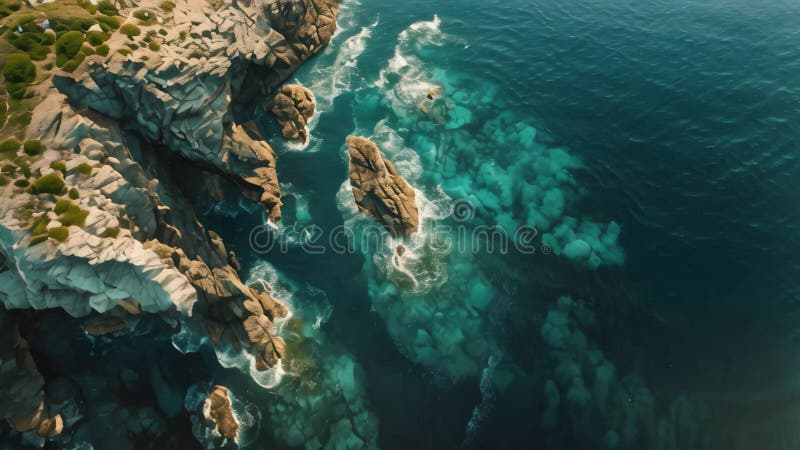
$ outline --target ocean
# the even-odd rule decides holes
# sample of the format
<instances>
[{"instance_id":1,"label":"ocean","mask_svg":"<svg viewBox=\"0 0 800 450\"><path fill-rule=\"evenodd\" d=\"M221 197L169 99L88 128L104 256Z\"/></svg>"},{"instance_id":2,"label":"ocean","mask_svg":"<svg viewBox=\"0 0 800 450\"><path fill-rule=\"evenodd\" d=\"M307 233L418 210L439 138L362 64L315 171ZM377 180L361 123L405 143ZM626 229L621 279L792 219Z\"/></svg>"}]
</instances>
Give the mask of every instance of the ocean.
<instances>
[{"instance_id":1,"label":"ocean","mask_svg":"<svg viewBox=\"0 0 800 450\"><path fill-rule=\"evenodd\" d=\"M284 330L289 349L302 363L288 364L277 387L261 388L244 376L234 380L266 418L255 446L292 447L314 440L350 449L355 435L384 449L418 448L667 449L800 449L798 336L800 288L800 196L792 181L799 179L800 97L800 3L791 1L697 0L483 0L419 1L343 0L337 33L328 49L303 66L290 81L308 86L316 96L318 110L307 146L283 143L269 116L260 116L262 128L276 151L285 204L283 221L267 230L272 241L253 245L252 230L265 225L260 210L232 199L206 213L203 222L220 233L250 273L250 282L264 282L294 313ZM345 137L353 133L371 138L417 191L423 227L411 240L364 238L373 228L371 219L357 212L348 188ZM510 244L507 252L480 239L489 229ZM329 244L336 233L346 237L345 250ZM523 246L517 239L521 231L532 233ZM399 244L406 246L405 257L394 257Z\"/></svg>"}]
</instances>

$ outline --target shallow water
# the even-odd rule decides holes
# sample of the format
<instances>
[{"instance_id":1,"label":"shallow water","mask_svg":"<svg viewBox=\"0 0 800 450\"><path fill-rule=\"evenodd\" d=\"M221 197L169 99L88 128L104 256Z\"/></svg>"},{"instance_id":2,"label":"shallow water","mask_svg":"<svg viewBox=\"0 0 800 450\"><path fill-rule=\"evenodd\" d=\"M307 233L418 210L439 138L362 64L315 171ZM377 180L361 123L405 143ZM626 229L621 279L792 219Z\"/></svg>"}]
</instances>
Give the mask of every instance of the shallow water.
<instances>
[{"instance_id":1,"label":"shallow water","mask_svg":"<svg viewBox=\"0 0 800 450\"><path fill-rule=\"evenodd\" d=\"M324 390L344 383L357 407L346 413L349 425L383 448L545 448L764 449L797 447L795 400L800 392L795 349L800 243L798 196L791 181L800 177L797 145L800 96L797 2L755 3L742 1L493 1L404 2L402 7L376 0L345 1L332 46L295 74L296 81L314 89L321 113L311 125L312 140L304 150L278 143L279 173L287 197L284 218L274 236L288 238L291 223L314 224L326 231L344 223L360 237L372 222L356 213L348 189L344 138L353 132L371 137L419 192L424 224L472 231L489 224L510 232L530 225L536 228L535 253L441 250L423 227L399 269L391 257L395 243L380 246L358 245L349 253L308 254L295 236L286 251L253 252L246 239L250 229L263 223L260 213L231 204L228 210L238 214L234 228L222 214L210 212L207 222L229 242L248 270L281 274L295 314L319 325L298 334L297 347L322 370L307 373ZM325 424L341 420L341 398L327 394L304 438L347 445L347 434ZM276 391L294 399L316 396L298 385L300 377L288 377ZM304 421L302 412L262 408L269 422ZM417 107L433 85L444 89L426 117ZM262 440L280 447L296 443L279 432L262 431ZM464 205L467 215L447 215Z\"/></svg>"}]
</instances>

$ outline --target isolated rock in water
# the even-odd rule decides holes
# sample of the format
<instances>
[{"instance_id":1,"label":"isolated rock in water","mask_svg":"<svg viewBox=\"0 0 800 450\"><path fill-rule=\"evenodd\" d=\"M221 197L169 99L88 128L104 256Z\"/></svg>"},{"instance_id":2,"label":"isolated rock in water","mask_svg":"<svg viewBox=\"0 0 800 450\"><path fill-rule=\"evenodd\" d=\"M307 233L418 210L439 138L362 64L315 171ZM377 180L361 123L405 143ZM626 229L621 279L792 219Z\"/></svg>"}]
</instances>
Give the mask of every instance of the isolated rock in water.
<instances>
[{"instance_id":1,"label":"isolated rock in water","mask_svg":"<svg viewBox=\"0 0 800 450\"><path fill-rule=\"evenodd\" d=\"M372 216L386 227L392 235L403 235L407 236L413 233L418 227L418 211L416 206L414 189L398 174L393 164L384 158L377 146L365 137L349 136L347 140L349 157L350 157L349 174L354 197L359 210Z\"/></svg>"},{"instance_id":2,"label":"isolated rock in water","mask_svg":"<svg viewBox=\"0 0 800 450\"><path fill-rule=\"evenodd\" d=\"M220 435L229 440L235 441L238 433L239 425L233 414L232 405L228 389L222 386L215 386L203 404L203 415L207 423L212 424Z\"/></svg>"},{"instance_id":3,"label":"isolated rock in water","mask_svg":"<svg viewBox=\"0 0 800 450\"><path fill-rule=\"evenodd\" d=\"M268 105L268 109L276 117L282 133L285 138L305 142L308 138L308 134L307 123L313 116L315 112L315 101L312 93L307 88L297 85L285 85L281 90Z\"/></svg>"}]
</instances>

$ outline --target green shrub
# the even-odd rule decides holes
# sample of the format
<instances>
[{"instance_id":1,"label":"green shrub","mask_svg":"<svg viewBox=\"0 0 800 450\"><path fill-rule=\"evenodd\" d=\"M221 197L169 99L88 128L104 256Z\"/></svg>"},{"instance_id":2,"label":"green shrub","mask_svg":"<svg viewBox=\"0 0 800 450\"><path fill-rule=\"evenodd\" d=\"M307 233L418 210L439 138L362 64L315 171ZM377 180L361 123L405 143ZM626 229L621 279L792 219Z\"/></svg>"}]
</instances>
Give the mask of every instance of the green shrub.
<instances>
[{"instance_id":1,"label":"green shrub","mask_svg":"<svg viewBox=\"0 0 800 450\"><path fill-rule=\"evenodd\" d=\"M94 18L68 17L50 17L50 23L51 27L56 33L60 37L63 33L73 31L78 31L83 33L89 30L94 25L99 22Z\"/></svg>"},{"instance_id":2,"label":"green shrub","mask_svg":"<svg viewBox=\"0 0 800 450\"><path fill-rule=\"evenodd\" d=\"M57 172L52 172L48 174L40 177L34 181L32 188L32 193L37 194L49 193L50 194L62 194L66 189L61 173Z\"/></svg>"},{"instance_id":3,"label":"green shrub","mask_svg":"<svg viewBox=\"0 0 800 450\"><path fill-rule=\"evenodd\" d=\"M30 184L28 180L26 179L17 179L14 183L15 186L17 187L24 188L29 186Z\"/></svg>"},{"instance_id":4,"label":"green shrub","mask_svg":"<svg viewBox=\"0 0 800 450\"><path fill-rule=\"evenodd\" d=\"M7 58L2 72L7 84L7 91L13 98L20 99L24 97L25 92L27 85L35 79L36 75L36 66L32 63L28 54L24 53L11 53Z\"/></svg>"},{"instance_id":5,"label":"green shrub","mask_svg":"<svg viewBox=\"0 0 800 450\"><path fill-rule=\"evenodd\" d=\"M17 0L2 0L0 3L0 18L4 18L14 13L15 12L20 10L21 6L21 2Z\"/></svg>"},{"instance_id":6,"label":"green shrub","mask_svg":"<svg viewBox=\"0 0 800 450\"><path fill-rule=\"evenodd\" d=\"M54 208L54 212L57 214L62 214L67 211L70 207L75 205L70 201L65 199L61 199L56 202L56 204Z\"/></svg>"},{"instance_id":7,"label":"green shrub","mask_svg":"<svg viewBox=\"0 0 800 450\"><path fill-rule=\"evenodd\" d=\"M4 164L0 170L0 173L8 175L15 175L17 170L17 166L13 164Z\"/></svg>"},{"instance_id":8,"label":"green shrub","mask_svg":"<svg viewBox=\"0 0 800 450\"><path fill-rule=\"evenodd\" d=\"M59 215L59 220L63 225L68 226L76 225L74 226L84 227L86 219L89 215L88 211L82 209L77 205L68 200L59 200L56 205L54 212Z\"/></svg>"},{"instance_id":9,"label":"green shrub","mask_svg":"<svg viewBox=\"0 0 800 450\"><path fill-rule=\"evenodd\" d=\"M110 34L100 31L89 31L86 36L88 43L95 47L103 43L110 38Z\"/></svg>"},{"instance_id":10,"label":"green shrub","mask_svg":"<svg viewBox=\"0 0 800 450\"><path fill-rule=\"evenodd\" d=\"M133 37L141 35L141 30L136 25L130 24L121 25L120 32L125 35L129 37L127 38L133 39Z\"/></svg>"},{"instance_id":11,"label":"green shrub","mask_svg":"<svg viewBox=\"0 0 800 450\"><path fill-rule=\"evenodd\" d=\"M148 46L148 48L152 51L156 52L160 50L160 45L159 43L155 41L151 41Z\"/></svg>"},{"instance_id":12,"label":"green shrub","mask_svg":"<svg viewBox=\"0 0 800 450\"><path fill-rule=\"evenodd\" d=\"M22 157L18 157L14 159L14 162L20 170L25 177L29 177L31 176L31 172L30 165L28 161Z\"/></svg>"},{"instance_id":13,"label":"green shrub","mask_svg":"<svg viewBox=\"0 0 800 450\"><path fill-rule=\"evenodd\" d=\"M114 17L98 16L96 19L102 30L107 33L116 30L120 27L120 20Z\"/></svg>"},{"instance_id":14,"label":"green shrub","mask_svg":"<svg viewBox=\"0 0 800 450\"><path fill-rule=\"evenodd\" d=\"M25 153L31 156L38 155L42 153L45 149L39 140L29 140L24 143L23 149Z\"/></svg>"},{"instance_id":15,"label":"green shrub","mask_svg":"<svg viewBox=\"0 0 800 450\"><path fill-rule=\"evenodd\" d=\"M160 34L162 36L167 36L168 32L167 31L163 29L159 29L158 34Z\"/></svg>"},{"instance_id":16,"label":"green shrub","mask_svg":"<svg viewBox=\"0 0 800 450\"><path fill-rule=\"evenodd\" d=\"M0 143L0 153L12 153L12 152L16 153L21 147L21 143L16 139L12 137L5 140Z\"/></svg>"},{"instance_id":17,"label":"green shrub","mask_svg":"<svg viewBox=\"0 0 800 450\"><path fill-rule=\"evenodd\" d=\"M68 197L73 200L77 200L79 197L79 193L77 189L75 188L71 188L68 193Z\"/></svg>"},{"instance_id":18,"label":"green shrub","mask_svg":"<svg viewBox=\"0 0 800 450\"><path fill-rule=\"evenodd\" d=\"M117 50L117 53L127 56L131 55L131 51L129 49L121 48Z\"/></svg>"},{"instance_id":19,"label":"green shrub","mask_svg":"<svg viewBox=\"0 0 800 450\"><path fill-rule=\"evenodd\" d=\"M81 49L83 45L83 33L79 31L67 31L60 36L56 41L56 63L58 67L64 66L67 62L75 57Z\"/></svg>"},{"instance_id":20,"label":"green shrub","mask_svg":"<svg viewBox=\"0 0 800 450\"><path fill-rule=\"evenodd\" d=\"M62 173L62 174L66 173L66 164L62 161L53 161L50 165L50 169L56 170Z\"/></svg>"},{"instance_id":21,"label":"green shrub","mask_svg":"<svg viewBox=\"0 0 800 450\"><path fill-rule=\"evenodd\" d=\"M47 230L48 237L60 242L66 241L69 236L69 229L65 226L59 226L57 227L53 227Z\"/></svg>"},{"instance_id":22,"label":"green shrub","mask_svg":"<svg viewBox=\"0 0 800 450\"><path fill-rule=\"evenodd\" d=\"M168 0L162 1L159 8L168 13L169 13L173 11L176 5L173 1Z\"/></svg>"},{"instance_id":23,"label":"green shrub","mask_svg":"<svg viewBox=\"0 0 800 450\"><path fill-rule=\"evenodd\" d=\"M34 236L48 233L47 232L47 225L50 221L46 214L42 214L34 221L31 228L31 232Z\"/></svg>"},{"instance_id":24,"label":"green shrub","mask_svg":"<svg viewBox=\"0 0 800 450\"><path fill-rule=\"evenodd\" d=\"M47 233L43 234L35 235L31 238L29 246L33 246L36 245L45 241L49 238Z\"/></svg>"},{"instance_id":25,"label":"green shrub","mask_svg":"<svg viewBox=\"0 0 800 450\"><path fill-rule=\"evenodd\" d=\"M75 170L79 173L83 175L90 175L92 171L92 166L87 163L84 162L75 167Z\"/></svg>"},{"instance_id":26,"label":"green shrub","mask_svg":"<svg viewBox=\"0 0 800 450\"><path fill-rule=\"evenodd\" d=\"M0 174L0 186L7 186L10 182L10 178L5 175Z\"/></svg>"},{"instance_id":27,"label":"green shrub","mask_svg":"<svg viewBox=\"0 0 800 450\"><path fill-rule=\"evenodd\" d=\"M105 238L114 238L118 237L120 231L120 227L108 227L100 236L100 237Z\"/></svg>"},{"instance_id":28,"label":"green shrub","mask_svg":"<svg viewBox=\"0 0 800 450\"><path fill-rule=\"evenodd\" d=\"M77 5L85 9L90 13L92 14L96 13L97 9L97 6L91 3L90 1L86 0L81 0L77 2Z\"/></svg>"},{"instance_id":29,"label":"green shrub","mask_svg":"<svg viewBox=\"0 0 800 450\"><path fill-rule=\"evenodd\" d=\"M156 23L157 19L156 14L152 11L145 9L141 9L134 11L133 16L140 21L140 24L145 25L152 25Z\"/></svg>"},{"instance_id":30,"label":"green shrub","mask_svg":"<svg viewBox=\"0 0 800 450\"><path fill-rule=\"evenodd\" d=\"M106 0L102 0L97 3L97 10L101 13L107 16L114 16L119 15L119 11L110 1Z\"/></svg>"},{"instance_id":31,"label":"green shrub","mask_svg":"<svg viewBox=\"0 0 800 450\"><path fill-rule=\"evenodd\" d=\"M110 51L109 47L107 45L103 44L96 47L95 50L97 54L104 57L108 55Z\"/></svg>"}]
</instances>

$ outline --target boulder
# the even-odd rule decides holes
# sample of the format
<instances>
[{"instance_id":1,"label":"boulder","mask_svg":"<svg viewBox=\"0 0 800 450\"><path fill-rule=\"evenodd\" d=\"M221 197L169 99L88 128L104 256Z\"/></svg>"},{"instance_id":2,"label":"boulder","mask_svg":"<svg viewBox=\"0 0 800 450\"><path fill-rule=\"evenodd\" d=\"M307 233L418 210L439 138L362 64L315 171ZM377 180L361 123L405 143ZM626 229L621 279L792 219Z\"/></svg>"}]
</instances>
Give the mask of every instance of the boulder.
<instances>
[{"instance_id":1,"label":"boulder","mask_svg":"<svg viewBox=\"0 0 800 450\"><path fill-rule=\"evenodd\" d=\"M306 142L308 138L308 134L307 123L313 116L315 112L315 101L312 93L307 88L297 85L285 85L267 106L267 108L275 117L281 129L282 135L288 139Z\"/></svg>"},{"instance_id":2,"label":"boulder","mask_svg":"<svg viewBox=\"0 0 800 450\"><path fill-rule=\"evenodd\" d=\"M232 403L228 389L222 386L214 386L204 403L202 408L203 416L209 426L214 427L220 435L229 440L235 442L237 437L240 426L233 414Z\"/></svg>"}]
</instances>

